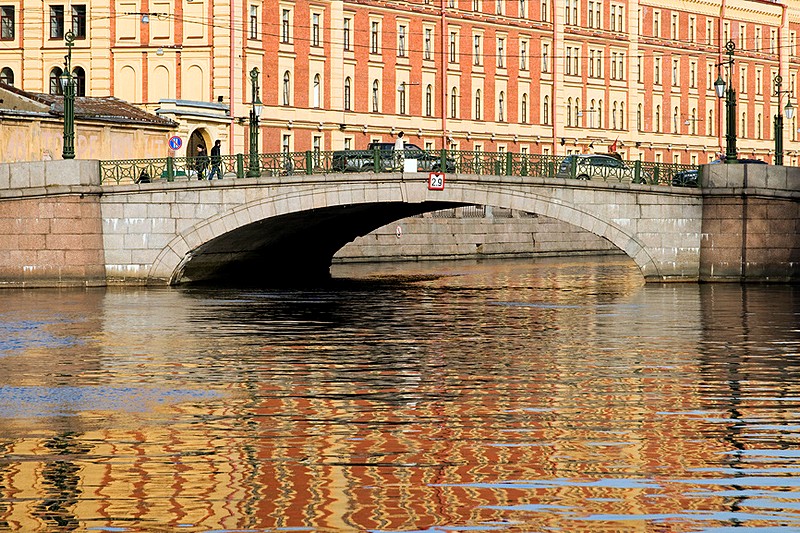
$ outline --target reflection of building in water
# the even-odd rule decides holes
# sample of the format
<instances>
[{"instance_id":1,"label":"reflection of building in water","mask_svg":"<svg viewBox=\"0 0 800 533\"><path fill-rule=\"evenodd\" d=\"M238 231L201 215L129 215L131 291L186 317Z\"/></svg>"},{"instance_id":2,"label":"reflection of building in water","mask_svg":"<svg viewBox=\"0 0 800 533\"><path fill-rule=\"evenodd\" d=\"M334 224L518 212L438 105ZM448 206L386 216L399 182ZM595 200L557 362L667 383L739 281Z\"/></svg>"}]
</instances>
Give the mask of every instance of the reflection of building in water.
<instances>
[{"instance_id":1,"label":"reflection of building in water","mask_svg":"<svg viewBox=\"0 0 800 533\"><path fill-rule=\"evenodd\" d=\"M442 309L442 323L450 325L415 341L364 336L344 345L320 335L272 343L257 359L262 368L246 372L236 347L210 347L215 356L227 357L243 376L243 389L226 398L184 403L104 425L129 429L94 429L99 413L83 412L81 430L33 439L5 440L0 470L0 523L17 530L106 527L172 530L306 528L337 531L422 530L435 526L473 526L500 521L505 531L558 529L619 532L621 523L612 519L582 522L587 515L667 515L727 508L724 496L697 497L695 485L672 480L718 476L695 469L723 465L731 446L726 427L714 421L700 422L690 414L711 397L721 399L707 407L724 415L725 405L736 401L739 413L764 413L758 399L737 397L725 390L731 376L722 333L698 340L720 349L694 365L695 358L666 343L661 352L643 354L636 345L641 336L658 335L658 320L603 345L592 337L594 329L614 327L612 313L587 316L584 307L565 305L539 309L550 326L564 331L558 342L533 346L525 334L511 335L514 324L482 317L486 336L468 340ZM765 372L764 382L781 382L754 360L747 362L751 381ZM572 338L566 325L577 320L596 322L581 329L585 336ZM625 531L653 531L653 524L631 520L624 523ZM684 377L700 373L706 381L700 386ZM698 320L699 310L686 309L686 320ZM205 372L207 361L196 360L196 371ZM666 291L644 291L643 299ZM502 340L502 357L493 342ZM490 311L475 309L475 319Z\"/></svg>"}]
</instances>

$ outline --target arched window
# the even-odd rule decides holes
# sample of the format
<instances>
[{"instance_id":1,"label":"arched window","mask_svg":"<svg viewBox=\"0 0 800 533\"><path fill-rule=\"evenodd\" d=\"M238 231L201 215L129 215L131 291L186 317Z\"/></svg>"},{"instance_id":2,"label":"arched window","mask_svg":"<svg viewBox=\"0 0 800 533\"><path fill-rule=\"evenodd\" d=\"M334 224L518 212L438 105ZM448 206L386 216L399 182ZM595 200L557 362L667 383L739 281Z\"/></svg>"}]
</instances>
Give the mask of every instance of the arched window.
<instances>
[{"instance_id":1,"label":"arched window","mask_svg":"<svg viewBox=\"0 0 800 533\"><path fill-rule=\"evenodd\" d=\"M637 131L642 131L642 104L638 104L637 108L636 119Z\"/></svg>"},{"instance_id":2,"label":"arched window","mask_svg":"<svg viewBox=\"0 0 800 533\"><path fill-rule=\"evenodd\" d=\"M625 128L624 121L625 123L624 114L624 102L620 102L620 107L619 122L620 130L624 130Z\"/></svg>"},{"instance_id":3,"label":"arched window","mask_svg":"<svg viewBox=\"0 0 800 533\"><path fill-rule=\"evenodd\" d=\"M656 105L655 118L655 125L654 132L660 133L661 125L660 120L661 116L661 109L660 105Z\"/></svg>"},{"instance_id":4,"label":"arched window","mask_svg":"<svg viewBox=\"0 0 800 533\"><path fill-rule=\"evenodd\" d=\"M458 102L458 97L457 88L453 86L451 93L451 109L450 118L457 118Z\"/></svg>"},{"instance_id":5,"label":"arched window","mask_svg":"<svg viewBox=\"0 0 800 533\"><path fill-rule=\"evenodd\" d=\"M526 93L523 93L521 103L521 123L526 125L527 121L527 102L528 98Z\"/></svg>"},{"instance_id":6,"label":"arched window","mask_svg":"<svg viewBox=\"0 0 800 533\"><path fill-rule=\"evenodd\" d=\"M543 102L542 111L542 124L550 124L550 103L549 96L545 95Z\"/></svg>"},{"instance_id":7,"label":"arched window","mask_svg":"<svg viewBox=\"0 0 800 533\"><path fill-rule=\"evenodd\" d=\"M760 113L757 115L756 126L756 138L761 140L762 136L762 116Z\"/></svg>"},{"instance_id":8,"label":"arched window","mask_svg":"<svg viewBox=\"0 0 800 533\"><path fill-rule=\"evenodd\" d=\"M14 86L14 74L12 69L8 67L4 67L0 72L0 82L4 83L10 86Z\"/></svg>"},{"instance_id":9,"label":"arched window","mask_svg":"<svg viewBox=\"0 0 800 533\"><path fill-rule=\"evenodd\" d=\"M740 134L742 138L744 138L748 137L747 126L746 115L746 111L742 111L741 116L741 132Z\"/></svg>"},{"instance_id":10,"label":"arched window","mask_svg":"<svg viewBox=\"0 0 800 533\"><path fill-rule=\"evenodd\" d=\"M598 100L597 115L598 113L598 126L599 128L603 128L603 102L602 100Z\"/></svg>"},{"instance_id":11,"label":"arched window","mask_svg":"<svg viewBox=\"0 0 800 533\"><path fill-rule=\"evenodd\" d=\"M425 113L426 116L432 116L433 100L432 87L429 83L426 88Z\"/></svg>"},{"instance_id":12,"label":"arched window","mask_svg":"<svg viewBox=\"0 0 800 533\"><path fill-rule=\"evenodd\" d=\"M73 76L75 83L75 96L86 96L86 77L84 69L81 67L76 67L73 71Z\"/></svg>"},{"instance_id":13,"label":"arched window","mask_svg":"<svg viewBox=\"0 0 800 533\"><path fill-rule=\"evenodd\" d=\"M481 91L479 88L475 93L475 99L474 108L475 120L481 120Z\"/></svg>"},{"instance_id":14,"label":"arched window","mask_svg":"<svg viewBox=\"0 0 800 533\"><path fill-rule=\"evenodd\" d=\"M505 99L504 92L501 91L499 95L498 104L498 121L503 122L505 119Z\"/></svg>"},{"instance_id":15,"label":"arched window","mask_svg":"<svg viewBox=\"0 0 800 533\"><path fill-rule=\"evenodd\" d=\"M679 133L679 110L677 106L673 108L673 127L672 132L675 133Z\"/></svg>"},{"instance_id":16,"label":"arched window","mask_svg":"<svg viewBox=\"0 0 800 533\"><path fill-rule=\"evenodd\" d=\"M573 113L574 118L575 126L579 126L579 119L578 121L580 106L580 99L576 98L574 105L574 115Z\"/></svg>"},{"instance_id":17,"label":"arched window","mask_svg":"<svg viewBox=\"0 0 800 533\"><path fill-rule=\"evenodd\" d=\"M318 108L321 106L321 78L319 74L315 74L313 81L313 107Z\"/></svg>"},{"instance_id":18,"label":"arched window","mask_svg":"<svg viewBox=\"0 0 800 533\"><path fill-rule=\"evenodd\" d=\"M616 101L612 103L611 123L612 121L611 129L616 131L617 127L617 102Z\"/></svg>"},{"instance_id":19,"label":"arched window","mask_svg":"<svg viewBox=\"0 0 800 533\"><path fill-rule=\"evenodd\" d=\"M63 72L63 70L59 67L55 67L50 71L49 78L49 94L58 95L62 95L63 93L60 83L59 79Z\"/></svg>"},{"instance_id":20,"label":"arched window","mask_svg":"<svg viewBox=\"0 0 800 533\"><path fill-rule=\"evenodd\" d=\"M372 111L375 113L379 112L380 107L379 102L379 83L377 79L373 81L372 88Z\"/></svg>"},{"instance_id":21,"label":"arched window","mask_svg":"<svg viewBox=\"0 0 800 533\"><path fill-rule=\"evenodd\" d=\"M709 109L708 116L708 120L706 134L710 136L714 136L714 114L713 109Z\"/></svg>"},{"instance_id":22,"label":"arched window","mask_svg":"<svg viewBox=\"0 0 800 533\"><path fill-rule=\"evenodd\" d=\"M283 81L283 102L282 102L284 106L289 106L291 103L290 97L291 91L291 86L290 84L291 80L291 76L288 70L284 72Z\"/></svg>"},{"instance_id":23,"label":"arched window","mask_svg":"<svg viewBox=\"0 0 800 533\"><path fill-rule=\"evenodd\" d=\"M569 98L567 103L566 114L566 123L567 127L572 126L572 98Z\"/></svg>"},{"instance_id":24,"label":"arched window","mask_svg":"<svg viewBox=\"0 0 800 533\"><path fill-rule=\"evenodd\" d=\"M344 84L344 110L351 110L351 77L346 77Z\"/></svg>"}]
</instances>

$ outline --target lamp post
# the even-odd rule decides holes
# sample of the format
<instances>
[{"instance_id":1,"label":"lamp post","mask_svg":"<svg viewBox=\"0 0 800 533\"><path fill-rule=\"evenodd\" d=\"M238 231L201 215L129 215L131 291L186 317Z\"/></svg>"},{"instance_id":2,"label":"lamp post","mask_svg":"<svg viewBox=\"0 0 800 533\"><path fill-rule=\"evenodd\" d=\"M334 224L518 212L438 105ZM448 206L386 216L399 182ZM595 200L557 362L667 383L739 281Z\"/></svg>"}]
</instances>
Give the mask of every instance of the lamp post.
<instances>
[{"instance_id":1,"label":"lamp post","mask_svg":"<svg viewBox=\"0 0 800 533\"><path fill-rule=\"evenodd\" d=\"M249 163L248 177L257 177L260 175L258 155L259 119L262 108L262 103L259 97L259 89L258 80L259 70L255 66L250 72L250 76L252 87L252 107L250 113Z\"/></svg>"},{"instance_id":2,"label":"lamp post","mask_svg":"<svg viewBox=\"0 0 800 533\"><path fill-rule=\"evenodd\" d=\"M727 64L729 81L726 92L726 82L722 79L721 72L714 84L717 97L721 99L724 95L726 99L726 118L727 122L725 163L735 163L737 158L736 139L736 112L735 91L733 88L733 67L734 61L733 57L735 46L734 41L728 41L725 47L728 58L727 60L716 64L717 67Z\"/></svg>"},{"instance_id":3,"label":"lamp post","mask_svg":"<svg viewBox=\"0 0 800 533\"><path fill-rule=\"evenodd\" d=\"M74 43L75 37L74 33L70 30L64 36L68 52L65 58L65 68L59 80L62 89L64 114L64 127L62 155L63 159L75 159L74 142L75 133L74 126L75 81L71 73L71 50Z\"/></svg>"},{"instance_id":4,"label":"lamp post","mask_svg":"<svg viewBox=\"0 0 800 533\"><path fill-rule=\"evenodd\" d=\"M783 165L783 116L790 120L793 118L794 108L791 103L790 90L781 90L782 78L780 75L776 75L773 81L775 88L774 93L778 98L778 108L774 118L775 152L775 165ZM787 102L782 115L780 107L782 94L787 94Z\"/></svg>"}]
</instances>

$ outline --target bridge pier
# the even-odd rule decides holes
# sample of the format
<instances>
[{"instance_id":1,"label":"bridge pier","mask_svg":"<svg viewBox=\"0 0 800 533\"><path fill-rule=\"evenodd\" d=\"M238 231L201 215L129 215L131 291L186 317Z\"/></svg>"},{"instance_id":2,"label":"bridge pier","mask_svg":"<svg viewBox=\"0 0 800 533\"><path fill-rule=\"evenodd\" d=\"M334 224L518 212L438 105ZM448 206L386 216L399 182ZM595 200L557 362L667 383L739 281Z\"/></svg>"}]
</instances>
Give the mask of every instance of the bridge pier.
<instances>
[{"instance_id":1,"label":"bridge pier","mask_svg":"<svg viewBox=\"0 0 800 533\"><path fill-rule=\"evenodd\" d=\"M700 282L800 282L800 168L754 164L715 164L703 166L703 217L700 256Z\"/></svg>"}]
</instances>

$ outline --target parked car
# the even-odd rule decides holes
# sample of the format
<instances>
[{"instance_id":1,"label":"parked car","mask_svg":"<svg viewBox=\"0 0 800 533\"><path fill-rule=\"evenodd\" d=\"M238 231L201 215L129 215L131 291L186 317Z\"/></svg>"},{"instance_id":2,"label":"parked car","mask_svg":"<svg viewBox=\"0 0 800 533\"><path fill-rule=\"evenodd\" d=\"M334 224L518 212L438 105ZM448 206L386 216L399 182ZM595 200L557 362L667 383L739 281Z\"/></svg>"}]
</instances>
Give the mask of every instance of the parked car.
<instances>
[{"instance_id":1,"label":"parked car","mask_svg":"<svg viewBox=\"0 0 800 533\"><path fill-rule=\"evenodd\" d=\"M575 178L584 180L595 179L624 181L625 180L632 181L634 177L633 169L627 166L619 158L606 155L596 154L584 154L580 155L569 155L562 161L556 173L556 177L567 178L572 177L571 167L574 161L575 167Z\"/></svg>"},{"instance_id":2,"label":"parked car","mask_svg":"<svg viewBox=\"0 0 800 533\"><path fill-rule=\"evenodd\" d=\"M696 169L690 169L675 173L671 182L672 186L681 187L698 187L698 183L699 171Z\"/></svg>"},{"instance_id":3,"label":"parked car","mask_svg":"<svg viewBox=\"0 0 800 533\"><path fill-rule=\"evenodd\" d=\"M346 150L334 151L332 161L332 170L340 172L371 172L375 170L375 151L377 148L379 155L379 171L385 171L394 169L397 163L394 154L394 143L386 142L374 142L369 144L367 150ZM404 158L417 160L417 172L441 171L441 158L439 154L426 151L412 143L405 143ZM455 160L451 157L447 157L444 172L455 172Z\"/></svg>"}]
</instances>

